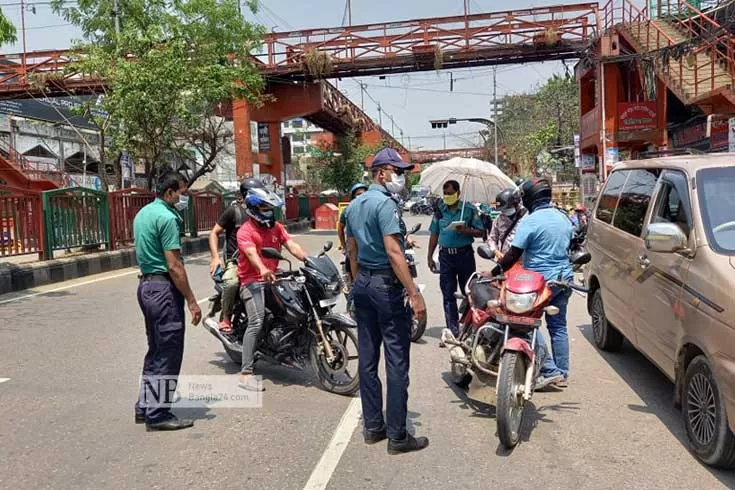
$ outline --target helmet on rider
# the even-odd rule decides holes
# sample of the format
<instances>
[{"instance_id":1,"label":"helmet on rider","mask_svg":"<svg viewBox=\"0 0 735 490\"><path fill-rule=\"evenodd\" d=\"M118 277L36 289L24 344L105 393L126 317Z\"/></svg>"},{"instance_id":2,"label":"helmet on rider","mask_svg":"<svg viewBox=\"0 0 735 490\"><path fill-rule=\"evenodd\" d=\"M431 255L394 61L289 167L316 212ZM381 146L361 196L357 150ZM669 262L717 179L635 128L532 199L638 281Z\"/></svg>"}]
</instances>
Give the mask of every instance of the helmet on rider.
<instances>
[{"instance_id":1,"label":"helmet on rider","mask_svg":"<svg viewBox=\"0 0 735 490\"><path fill-rule=\"evenodd\" d=\"M242 196L244 200L251 189L261 188L259 189L265 189L265 185L263 183L260 179L252 178L248 178L240 184L240 192Z\"/></svg>"},{"instance_id":2,"label":"helmet on rider","mask_svg":"<svg viewBox=\"0 0 735 490\"><path fill-rule=\"evenodd\" d=\"M275 223L275 208L282 205L281 199L274 193L264 188L255 187L248 190L245 197L246 213L258 224L271 229Z\"/></svg>"},{"instance_id":3,"label":"helmet on rider","mask_svg":"<svg viewBox=\"0 0 735 490\"><path fill-rule=\"evenodd\" d=\"M512 188L508 188L499 193L496 198L496 205L498 211L507 216L512 216L517 210L518 206L521 202L521 196L519 190Z\"/></svg>"},{"instance_id":4,"label":"helmet on rider","mask_svg":"<svg viewBox=\"0 0 735 490\"><path fill-rule=\"evenodd\" d=\"M362 183L358 183L353 185L350 191L350 197L351 201L353 199L362 193L356 194L361 190L364 192L368 190L368 186L366 184Z\"/></svg>"},{"instance_id":5,"label":"helmet on rider","mask_svg":"<svg viewBox=\"0 0 735 490\"><path fill-rule=\"evenodd\" d=\"M543 178L539 179L528 179L519 186L524 207L530 211L528 212L533 212L537 207L549 204L552 198L552 190L551 185L547 179Z\"/></svg>"}]
</instances>

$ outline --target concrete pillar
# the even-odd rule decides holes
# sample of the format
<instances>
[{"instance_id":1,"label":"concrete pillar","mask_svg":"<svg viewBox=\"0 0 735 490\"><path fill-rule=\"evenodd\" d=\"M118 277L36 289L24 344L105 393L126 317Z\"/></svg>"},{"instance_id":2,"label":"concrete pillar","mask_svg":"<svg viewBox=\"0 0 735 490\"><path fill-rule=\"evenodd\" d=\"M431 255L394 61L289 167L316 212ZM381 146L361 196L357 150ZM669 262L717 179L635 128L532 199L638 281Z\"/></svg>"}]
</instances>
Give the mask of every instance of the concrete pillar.
<instances>
[{"instance_id":1,"label":"concrete pillar","mask_svg":"<svg viewBox=\"0 0 735 490\"><path fill-rule=\"evenodd\" d=\"M286 185L283 176L283 158L281 144L281 122L268 122L269 129L270 149L268 153L270 166L269 172L274 176L281 185Z\"/></svg>"},{"instance_id":2,"label":"concrete pillar","mask_svg":"<svg viewBox=\"0 0 735 490\"><path fill-rule=\"evenodd\" d=\"M235 151L236 171L238 179L247 175L252 175L253 169L253 155L251 149L250 116L250 112L247 100L237 99L233 101L233 120Z\"/></svg>"}]
</instances>

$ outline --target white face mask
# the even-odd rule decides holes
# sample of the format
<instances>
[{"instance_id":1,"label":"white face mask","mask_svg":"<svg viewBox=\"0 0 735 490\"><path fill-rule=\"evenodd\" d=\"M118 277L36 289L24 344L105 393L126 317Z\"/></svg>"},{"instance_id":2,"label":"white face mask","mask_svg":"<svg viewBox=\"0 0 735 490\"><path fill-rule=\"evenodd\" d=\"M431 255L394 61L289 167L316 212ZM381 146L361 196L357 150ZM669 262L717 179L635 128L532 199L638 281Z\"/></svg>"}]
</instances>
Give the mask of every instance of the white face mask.
<instances>
[{"instance_id":1,"label":"white face mask","mask_svg":"<svg viewBox=\"0 0 735 490\"><path fill-rule=\"evenodd\" d=\"M175 203L174 206L178 211L182 211L188 208L189 202L189 196L184 195L180 195L179 198L178 202Z\"/></svg>"},{"instance_id":2,"label":"white face mask","mask_svg":"<svg viewBox=\"0 0 735 490\"><path fill-rule=\"evenodd\" d=\"M404 189L405 185L405 175L400 175L393 173L390 181L385 184L386 188L392 193L399 193Z\"/></svg>"},{"instance_id":3,"label":"white face mask","mask_svg":"<svg viewBox=\"0 0 735 490\"><path fill-rule=\"evenodd\" d=\"M504 215L509 217L512 216L516 213L516 209L514 208L509 208L511 209L506 209L500 212Z\"/></svg>"}]
</instances>

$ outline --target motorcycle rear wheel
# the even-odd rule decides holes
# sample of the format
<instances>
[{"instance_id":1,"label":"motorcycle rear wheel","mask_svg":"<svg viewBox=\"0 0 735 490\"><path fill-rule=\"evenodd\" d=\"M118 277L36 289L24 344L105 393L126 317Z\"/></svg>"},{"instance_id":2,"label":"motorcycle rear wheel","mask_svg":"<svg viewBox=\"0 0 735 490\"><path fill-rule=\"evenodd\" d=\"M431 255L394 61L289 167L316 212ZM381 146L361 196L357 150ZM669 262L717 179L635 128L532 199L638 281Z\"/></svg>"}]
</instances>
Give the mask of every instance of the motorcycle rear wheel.
<instances>
[{"instance_id":1,"label":"motorcycle rear wheel","mask_svg":"<svg viewBox=\"0 0 735 490\"><path fill-rule=\"evenodd\" d=\"M412 320L412 324L411 341L416 342L421 339L426 329L427 323L427 319L425 315L423 320L418 320L415 316L411 308Z\"/></svg>"},{"instance_id":2,"label":"motorcycle rear wheel","mask_svg":"<svg viewBox=\"0 0 735 490\"><path fill-rule=\"evenodd\" d=\"M335 355L335 359L330 363L326 358L324 352L320 352L315 338L310 348L310 363L319 384L324 390L340 395L351 396L355 394L359 388L359 373L357 364L354 374L350 375L346 368L349 361L358 359L357 344L357 337L353 329L343 324L335 324L328 326L324 325L324 332L326 339L330 344ZM338 383L334 378L333 374L342 374L347 379ZM347 343L351 343L355 353L351 353Z\"/></svg>"},{"instance_id":3,"label":"motorcycle rear wheel","mask_svg":"<svg viewBox=\"0 0 735 490\"><path fill-rule=\"evenodd\" d=\"M520 353L509 351L502 356L498 384L496 413L497 431L501 444L508 449L514 448L520 440L520 435L523 418L525 402L522 395L525 382L526 366L526 359Z\"/></svg>"}]
</instances>

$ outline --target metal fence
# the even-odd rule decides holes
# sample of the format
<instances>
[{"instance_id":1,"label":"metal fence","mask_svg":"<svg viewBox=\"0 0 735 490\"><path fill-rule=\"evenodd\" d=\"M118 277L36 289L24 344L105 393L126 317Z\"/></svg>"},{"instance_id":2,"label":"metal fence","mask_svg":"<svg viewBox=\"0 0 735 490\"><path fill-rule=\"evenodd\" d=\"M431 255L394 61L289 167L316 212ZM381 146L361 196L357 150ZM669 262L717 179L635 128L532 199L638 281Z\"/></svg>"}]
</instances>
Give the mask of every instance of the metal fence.
<instances>
[{"instance_id":1,"label":"metal fence","mask_svg":"<svg viewBox=\"0 0 735 490\"><path fill-rule=\"evenodd\" d=\"M0 257L7 256L12 256L36 253L42 258L44 249L43 244L44 237L43 228L43 212L41 192L27 189L21 189L8 186L0 185Z\"/></svg>"},{"instance_id":2,"label":"metal fence","mask_svg":"<svg viewBox=\"0 0 735 490\"><path fill-rule=\"evenodd\" d=\"M44 215L45 257L52 258L54 250L103 245L109 246L109 206L107 193L85 188L77 187L46 191L42 193Z\"/></svg>"},{"instance_id":3,"label":"metal fence","mask_svg":"<svg viewBox=\"0 0 735 490\"><path fill-rule=\"evenodd\" d=\"M110 225L110 241L111 249L115 249L123 246L132 244L134 240L133 225L133 220L140 209L155 199L155 193L139 188L128 188L109 193Z\"/></svg>"}]
</instances>

